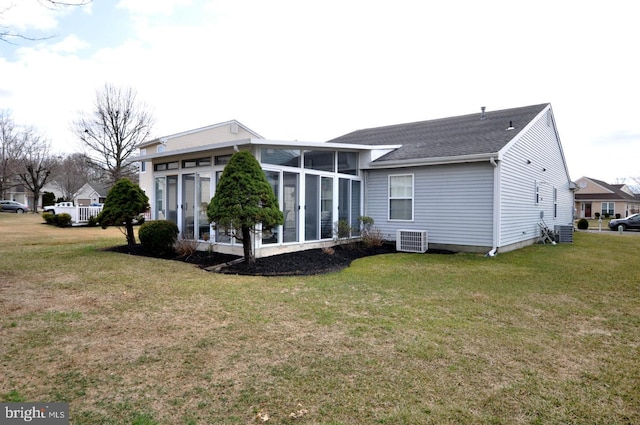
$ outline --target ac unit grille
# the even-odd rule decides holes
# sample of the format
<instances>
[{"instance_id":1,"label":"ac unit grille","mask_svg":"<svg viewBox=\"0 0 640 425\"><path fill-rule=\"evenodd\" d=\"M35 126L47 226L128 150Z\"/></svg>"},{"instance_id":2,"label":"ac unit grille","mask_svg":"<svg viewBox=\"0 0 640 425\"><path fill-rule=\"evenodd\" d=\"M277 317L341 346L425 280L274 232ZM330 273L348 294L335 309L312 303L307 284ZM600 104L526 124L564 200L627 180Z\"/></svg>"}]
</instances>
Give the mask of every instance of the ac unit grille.
<instances>
[{"instance_id":1,"label":"ac unit grille","mask_svg":"<svg viewBox=\"0 0 640 425\"><path fill-rule=\"evenodd\" d=\"M427 231L421 230L397 230L396 241L396 251L409 252L422 253L426 252L428 248Z\"/></svg>"},{"instance_id":2,"label":"ac unit grille","mask_svg":"<svg viewBox=\"0 0 640 425\"><path fill-rule=\"evenodd\" d=\"M556 225L554 228L557 237L556 241L560 243L573 243L573 225Z\"/></svg>"}]
</instances>

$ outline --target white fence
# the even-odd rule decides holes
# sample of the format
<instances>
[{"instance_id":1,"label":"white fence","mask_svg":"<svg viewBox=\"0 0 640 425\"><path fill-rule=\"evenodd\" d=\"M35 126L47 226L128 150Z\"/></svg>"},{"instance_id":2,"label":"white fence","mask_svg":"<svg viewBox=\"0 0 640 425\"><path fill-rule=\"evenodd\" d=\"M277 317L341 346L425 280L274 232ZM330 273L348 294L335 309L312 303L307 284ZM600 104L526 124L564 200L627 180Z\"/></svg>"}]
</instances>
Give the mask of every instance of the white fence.
<instances>
[{"instance_id":1,"label":"white fence","mask_svg":"<svg viewBox=\"0 0 640 425\"><path fill-rule=\"evenodd\" d=\"M80 225L87 224L90 218L98 215L102 210L102 206L72 206L68 207L64 206L58 206L54 208L55 210L55 214L67 213L71 216L72 225Z\"/></svg>"}]
</instances>

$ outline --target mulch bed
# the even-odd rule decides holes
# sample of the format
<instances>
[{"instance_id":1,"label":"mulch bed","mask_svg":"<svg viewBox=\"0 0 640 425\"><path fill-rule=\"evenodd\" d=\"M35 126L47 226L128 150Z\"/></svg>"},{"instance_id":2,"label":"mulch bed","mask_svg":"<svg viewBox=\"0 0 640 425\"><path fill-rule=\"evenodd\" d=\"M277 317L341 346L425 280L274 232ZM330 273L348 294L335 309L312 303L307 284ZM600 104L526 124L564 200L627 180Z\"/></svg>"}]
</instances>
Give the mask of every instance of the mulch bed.
<instances>
[{"instance_id":1,"label":"mulch bed","mask_svg":"<svg viewBox=\"0 0 640 425\"><path fill-rule=\"evenodd\" d=\"M238 256L214 252L198 251L186 256L168 255L161 257L151 255L144 250L141 245L136 245L131 253L126 245L108 248L107 250L126 254L146 256L176 261L181 261L196 265L200 268L227 274L273 276L316 275L339 271L349 266L353 260L368 256L395 252L395 246L391 244L385 244L379 247L365 247L359 244L344 246L336 246L330 250L314 249L281 254L267 257L259 258L252 265L243 261L222 267L217 270L213 267L240 259Z\"/></svg>"}]
</instances>

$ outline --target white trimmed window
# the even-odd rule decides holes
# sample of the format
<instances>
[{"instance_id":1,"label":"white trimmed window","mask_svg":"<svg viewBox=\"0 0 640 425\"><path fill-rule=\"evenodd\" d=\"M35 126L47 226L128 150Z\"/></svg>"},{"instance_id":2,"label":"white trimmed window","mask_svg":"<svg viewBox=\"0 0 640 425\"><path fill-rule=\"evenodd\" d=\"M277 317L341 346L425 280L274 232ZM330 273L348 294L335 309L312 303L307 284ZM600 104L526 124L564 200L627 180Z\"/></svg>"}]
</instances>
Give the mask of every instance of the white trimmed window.
<instances>
[{"instance_id":1,"label":"white trimmed window","mask_svg":"<svg viewBox=\"0 0 640 425\"><path fill-rule=\"evenodd\" d=\"M604 202L602 203L601 214L604 216L608 215L613 217L614 213L614 206L615 208L614 202Z\"/></svg>"},{"instance_id":2,"label":"white trimmed window","mask_svg":"<svg viewBox=\"0 0 640 425\"><path fill-rule=\"evenodd\" d=\"M413 195L414 177L411 173L406 175L389 175L389 220L398 220L409 221L413 220L413 203L414 205Z\"/></svg>"}]
</instances>

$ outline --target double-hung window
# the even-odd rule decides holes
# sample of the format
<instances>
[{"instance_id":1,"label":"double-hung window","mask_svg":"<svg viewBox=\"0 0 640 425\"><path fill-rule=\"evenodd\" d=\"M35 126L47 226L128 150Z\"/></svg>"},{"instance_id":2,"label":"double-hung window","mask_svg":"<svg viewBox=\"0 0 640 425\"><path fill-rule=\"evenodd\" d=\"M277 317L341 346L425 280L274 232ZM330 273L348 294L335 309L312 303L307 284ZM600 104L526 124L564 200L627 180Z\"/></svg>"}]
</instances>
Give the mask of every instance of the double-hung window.
<instances>
[{"instance_id":1,"label":"double-hung window","mask_svg":"<svg viewBox=\"0 0 640 425\"><path fill-rule=\"evenodd\" d=\"M414 182L414 177L411 173L404 175L389 175L389 220L404 220L408 221L413 220L413 216L414 192L413 188Z\"/></svg>"}]
</instances>

